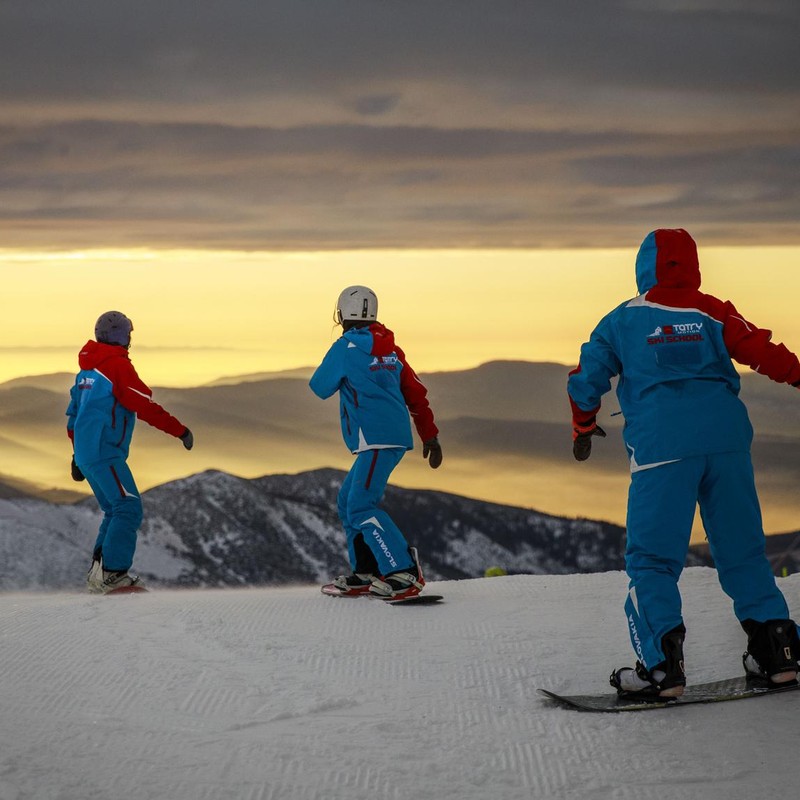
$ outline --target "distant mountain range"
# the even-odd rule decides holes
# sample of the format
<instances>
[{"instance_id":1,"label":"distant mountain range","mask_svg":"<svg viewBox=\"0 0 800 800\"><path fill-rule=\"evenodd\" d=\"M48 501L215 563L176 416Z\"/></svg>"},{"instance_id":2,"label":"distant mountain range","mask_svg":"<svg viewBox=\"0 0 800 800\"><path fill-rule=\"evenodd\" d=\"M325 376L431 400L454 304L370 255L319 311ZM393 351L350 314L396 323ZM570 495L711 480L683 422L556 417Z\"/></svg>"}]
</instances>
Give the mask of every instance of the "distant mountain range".
<instances>
[{"instance_id":1,"label":"distant mountain range","mask_svg":"<svg viewBox=\"0 0 800 800\"><path fill-rule=\"evenodd\" d=\"M442 469L431 471L417 450L408 454L391 478L396 485L454 492L490 502L535 508L553 515L624 521L629 470L620 433L622 418L610 415L618 410L615 395L608 395L600 418L610 437L596 444L591 460L579 465L573 460L565 389L568 367L561 364L499 361L468 370L422 374L440 429L445 458ZM308 368L279 373L262 373L219 380L210 385L187 389L156 389L154 398L190 426L195 433L196 449L187 454L176 441L142 423L138 424L130 463L142 490L203 470L216 469L249 477L330 467L348 469L352 460L340 440L337 401L321 402L307 387ZM47 498L67 501L86 488L69 480L70 447L64 431L67 394L73 375L63 373L15 380L0 385L0 482L29 493L60 492ZM742 376L742 395L748 404L756 433L753 454L768 532L793 531L797 526L797 486L800 479L800 395L793 389L751 373Z\"/></svg>"},{"instance_id":2,"label":"distant mountain range","mask_svg":"<svg viewBox=\"0 0 800 800\"><path fill-rule=\"evenodd\" d=\"M344 474L336 470L324 469L293 475L275 475L249 480L213 470L155 488L143 494L146 512L134 568L155 585L210 587L302 583L315 584L348 570L344 537L335 510L335 499ZM624 529L609 523L553 517L530 510L482 502L450 494L389 487L384 504L419 551L429 579L456 579L482 576L488 567L500 566L510 573L559 574L623 569ZM56 505L32 498L0 499L0 589L82 589L100 515L93 498L74 505ZM710 564L707 555L691 554L689 564Z\"/></svg>"}]
</instances>

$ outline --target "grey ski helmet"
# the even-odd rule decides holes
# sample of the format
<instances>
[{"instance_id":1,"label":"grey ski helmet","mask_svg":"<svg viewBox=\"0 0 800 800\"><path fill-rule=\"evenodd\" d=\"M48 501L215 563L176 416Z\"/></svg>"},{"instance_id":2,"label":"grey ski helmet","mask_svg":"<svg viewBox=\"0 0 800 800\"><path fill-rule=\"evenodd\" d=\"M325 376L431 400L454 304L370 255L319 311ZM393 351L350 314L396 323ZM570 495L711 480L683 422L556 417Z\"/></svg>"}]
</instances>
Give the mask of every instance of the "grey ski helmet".
<instances>
[{"instance_id":1,"label":"grey ski helmet","mask_svg":"<svg viewBox=\"0 0 800 800\"><path fill-rule=\"evenodd\" d=\"M372 322L377 320L378 301L374 292L367 287L358 285L348 287L342 291L337 301L336 314L336 321L340 324L347 321L361 322L363 321Z\"/></svg>"},{"instance_id":2,"label":"grey ski helmet","mask_svg":"<svg viewBox=\"0 0 800 800\"><path fill-rule=\"evenodd\" d=\"M118 345L125 347L129 347L133 328L133 324L129 318L121 312L115 311L108 311L101 315L98 319L95 326L95 338L98 342L107 344Z\"/></svg>"}]
</instances>

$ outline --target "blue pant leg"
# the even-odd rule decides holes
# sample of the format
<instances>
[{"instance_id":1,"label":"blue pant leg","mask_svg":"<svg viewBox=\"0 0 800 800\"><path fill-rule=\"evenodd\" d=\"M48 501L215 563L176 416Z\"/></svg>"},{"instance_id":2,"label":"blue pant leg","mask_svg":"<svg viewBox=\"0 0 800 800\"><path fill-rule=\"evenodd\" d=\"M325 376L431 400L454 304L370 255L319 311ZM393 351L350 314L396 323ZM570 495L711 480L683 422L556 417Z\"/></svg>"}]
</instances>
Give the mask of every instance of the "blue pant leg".
<instances>
[{"instance_id":1,"label":"blue pant leg","mask_svg":"<svg viewBox=\"0 0 800 800\"><path fill-rule=\"evenodd\" d=\"M137 533L143 517L142 503L133 477L125 461L121 459L111 461L89 467L85 472L87 479L98 497L98 503L102 494L107 509L104 521L105 529L98 538L102 550L104 570L127 570L131 567L136 546Z\"/></svg>"},{"instance_id":2,"label":"blue pant leg","mask_svg":"<svg viewBox=\"0 0 800 800\"><path fill-rule=\"evenodd\" d=\"M401 448L388 448L359 453L351 471L352 479L347 497L347 515L349 525L360 533L375 558L379 574L384 575L408 569L414 565L404 536L388 514L379 507L389 477L406 452Z\"/></svg>"},{"instance_id":3,"label":"blue pant leg","mask_svg":"<svg viewBox=\"0 0 800 800\"><path fill-rule=\"evenodd\" d=\"M354 465L346 476L340 488L337 498L337 512L345 532L348 551L348 557L353 572L357 572L356 565L356 558L354 550L354 541L355 537L359 532L350 525L347 510L347 502L350 490L353 480Z\"/></svg>"},{"instance_id":4,"label":"blue pant leg","mask_svg":"<svg viewBox=\"0 0 800 800\"><path fill-rule=\"evenodd\" d=\"M700 487L700 510L721 586L727 595L733 600L734 612L739 620L751 619L758 621L789 618L789 611L785 598L777 586L773 572L765 553L765 538L750 453L733 452L709 456L709 467Z\"/></svg>"},{"instance_id":5,"label":"blue pant leg","mask_svg":"<svg viewBox=\"0 0 800 800\"><path fill-rule=\"evenodd\" d=\"M348 551L348 558L353 572L374 574L379 571L371 551L364 541L362 532L351 524L348 513L348 503L356 469L357 460L344 479L337 498L337 511L345 532Z\"/></svg>"},{"instance_id":6,"label":"blue pant leg","mask_svg":"<svg viewBox=\"0 0 800 800\"><path fill-rule=\"evenodd\" d=\"M686 558L697 501L698 485L704 468L705 458L691 458L633 473L629 493L627 523L626 569L630 580L625 610L632 644L639 660L650 670L665 659L660 640L669 631L682 624L682 606L678 583Z\"/></svg>"},{"instance_id":7,"label":"blue pant leg","mask_svg":"<svg viewBox=\"0 0 800 800\"><path fill-rule=\"evenodd\" d=\"M93 554L101 553L107 530L112 518L112 504L99 483L95 481L89 468L84 468L83 471L87 481L93 492L100 508L104 515L94 545Z\"/></svg>"}]
</instances>

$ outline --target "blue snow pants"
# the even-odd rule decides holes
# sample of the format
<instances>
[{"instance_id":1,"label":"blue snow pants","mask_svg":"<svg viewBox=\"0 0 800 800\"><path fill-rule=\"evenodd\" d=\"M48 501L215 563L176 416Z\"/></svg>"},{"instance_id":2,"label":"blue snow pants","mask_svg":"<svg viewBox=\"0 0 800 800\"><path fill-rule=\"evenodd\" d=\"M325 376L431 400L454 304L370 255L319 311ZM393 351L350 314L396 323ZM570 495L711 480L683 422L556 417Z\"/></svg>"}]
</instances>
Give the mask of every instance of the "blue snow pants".
<instances>
[{"instance_id":1,"label":"blue snow pants","mask_svg":"<svg viewBox=\"0 0 800 800\"><path fill-rule=\"evenodd\" d=\"M127 570L131 567L136 546L138 529L142 522L143 510L139 492L127 463L121 458L81 468L94 493L100 507L104 514L95 544L95 552L101 551L104 569L116 571Z\"/></svg>"},{"instance_id":2,"label":"blue snow pants","mask_svg":"<svg viewBox=\"0 0 800 800\"><path fill-rule=\"evenodd\" d=\"M380 576L409 569L413 564L406 539L388 514L378 507L384 493L389 477L406 452L404 448L387 448L364 451L358 454L354 464L343 482L338 497L338 512L346 533L350 564L354 572L377 572Z\"/></svg>"},{"instance_id":3,"label":"blue snow pants","mask_svg":"<svg viewBox=\"0 0 800 800\"><path fill-rule=\"evenodd\" d=\"M765 539L750 454L746 452L730 452L690 458L633 473L629 493L627 523L626 571L630 580L625 609L632 644L639 660L650 670L665 659L660 640L668 632L682 623L682 610L678 582L685 562L695 511L698 505L722 589L733 601L734 612L739 621L750 619L757 621L789 618L787 603L777 586L765 550Z\"/></svg>"}]
</instances>

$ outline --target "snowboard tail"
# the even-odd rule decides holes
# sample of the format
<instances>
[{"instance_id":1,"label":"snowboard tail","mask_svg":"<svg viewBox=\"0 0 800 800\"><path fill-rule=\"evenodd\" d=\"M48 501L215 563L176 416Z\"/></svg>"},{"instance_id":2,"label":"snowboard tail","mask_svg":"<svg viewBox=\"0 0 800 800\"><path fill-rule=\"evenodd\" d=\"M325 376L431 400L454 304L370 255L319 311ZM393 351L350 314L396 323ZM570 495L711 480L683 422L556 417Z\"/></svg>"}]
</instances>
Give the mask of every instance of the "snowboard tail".
<instances>
[{"instance_id":1,"label":"snowboard tail","mask_svg":"<svg viewBox=\"0 0 800 800\"><path fill-rule=\"evenodd\" d=\"M438 603L443 600L443 595L427 594L421 594L399 599L387 598L375 598L389 605L425 605Z\"/></svg>"},{"instance_id":2,"label":"snowboard tail","mask_svg":"<svg viewBox=\"0 0 800 800\"><path fill-rule=\"evenodd\" d=\"M565 706L582 711L595 712L607 712L642 711L716 702L723 702L786 692L800 688L800 684L795 681L789 684L775 685L762 680L741 676L734 678L689 685L680 698L651 698L621 697L612 693L573 695L563 695L544 689L537 689L541 694Z\"/></svg>"}]
</instances>

